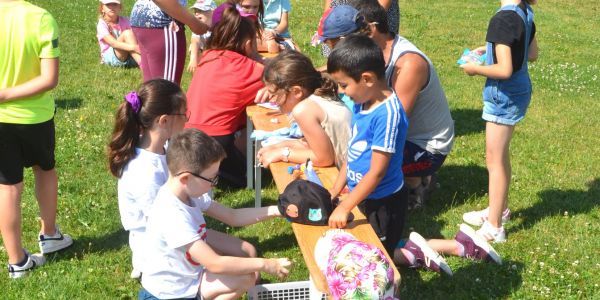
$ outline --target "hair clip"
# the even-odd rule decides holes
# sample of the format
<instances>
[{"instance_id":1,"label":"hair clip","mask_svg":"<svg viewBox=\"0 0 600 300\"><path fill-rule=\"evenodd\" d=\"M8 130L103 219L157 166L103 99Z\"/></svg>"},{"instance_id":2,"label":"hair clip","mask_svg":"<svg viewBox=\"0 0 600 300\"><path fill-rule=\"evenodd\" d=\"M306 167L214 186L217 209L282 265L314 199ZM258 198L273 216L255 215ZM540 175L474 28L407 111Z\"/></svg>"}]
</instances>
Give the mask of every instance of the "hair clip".
<instances>
[{"instance_id":1,"label":"hair clip","mask_svg":"<svg viewBox=\"0 0 600 300\"><path fill-rule=\"evenodd\" d=\"M139 112L141 108L141 102L138 95L135 91L133 91L129 93L123 98L130 104L135 113L139 113Z\"/></svg>"}]
</instances>

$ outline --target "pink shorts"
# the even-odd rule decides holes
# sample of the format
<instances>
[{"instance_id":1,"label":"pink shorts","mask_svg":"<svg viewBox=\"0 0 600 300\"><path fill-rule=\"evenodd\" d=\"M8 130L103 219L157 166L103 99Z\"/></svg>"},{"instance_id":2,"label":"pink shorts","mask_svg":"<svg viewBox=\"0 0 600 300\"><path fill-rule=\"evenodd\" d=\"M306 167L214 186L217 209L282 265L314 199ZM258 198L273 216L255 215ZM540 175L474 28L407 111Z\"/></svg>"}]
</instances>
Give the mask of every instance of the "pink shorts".
<instances>
[{"instance_id":1,"label":"pink shorts","mask_svg":"<svg viewBox=\"0 0 600 300\"><path fill-rule=\"evenodd\" d=\"M179 85L182 77L186 56L186 39L184 26L180 25L177 33L168 27L160 28L153 28L131 27L139 44L141 52L141 61L140 65L143 75L144 81L159 78L165 79L173 82Z\"/></svg>"}]
</instances>

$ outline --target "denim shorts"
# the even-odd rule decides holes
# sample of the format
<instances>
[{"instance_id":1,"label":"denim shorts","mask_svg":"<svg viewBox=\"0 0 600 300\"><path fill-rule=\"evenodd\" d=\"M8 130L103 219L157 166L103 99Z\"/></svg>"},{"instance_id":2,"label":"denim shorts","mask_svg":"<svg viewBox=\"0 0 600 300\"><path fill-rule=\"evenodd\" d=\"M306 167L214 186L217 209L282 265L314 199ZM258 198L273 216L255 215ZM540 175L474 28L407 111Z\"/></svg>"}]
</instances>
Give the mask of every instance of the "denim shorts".
<instances>
[{"instance_id":1,"label":"denim shorts","mask_svg":"<svg viewBox=\"0 0 600 300\"><path fill-rule=\"evenodd\" d=\"M509 81L496 81L486 85L483 92L483 99L484 105L482 117L485 121L512 126L521 121L524 117L531 99L531 88L519 88Z\"/></svg>"},{"instance_id":2,"label":"denim shorts","mask_svg":"<svg viewBox=\"0 0 600 300\"><path fill-rule=\"evenodd\" d=\"M131 55L124 61L121 61L116 55L114 48L110 47L107 51L102 54L102 63L115 67L136 67L138 66L136 62Z\"/></svg>"},{"instance_id":3,"label":"denim shorts","mask_svg":"<svg viewBox=\"0 0 600 300\"><path fill-rule=\"evenodd\" d=\"M142 287L138 294L138 300L160 300L160 299L156 297L149 292L144 288ZM201 296L199 294L197 297L193 298L179 298L173 300L203 300Z\"/></svg>"}]
</instances>

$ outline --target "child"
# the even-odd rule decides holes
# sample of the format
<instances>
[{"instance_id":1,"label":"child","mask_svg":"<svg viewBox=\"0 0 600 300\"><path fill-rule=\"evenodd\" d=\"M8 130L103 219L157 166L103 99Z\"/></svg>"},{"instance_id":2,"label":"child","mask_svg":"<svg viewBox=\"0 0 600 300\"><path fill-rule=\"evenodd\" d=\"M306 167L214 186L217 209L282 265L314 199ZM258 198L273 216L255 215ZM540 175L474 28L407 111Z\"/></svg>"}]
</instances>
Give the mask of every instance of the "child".
<instances>
[{"instance_id":1,"label":"child","mask_svg":"<svg viewBox=\"0 0 600 300\"><path fill-rule=\"evenodd\" d=\"M100 4L98 10L100 14L100 18L97 25L97 37L99 44L101 53L101 63L116 67L137 67L141 60L140 51L137 41L132 31L128 19L119 15L122 9L120 0L100 0Z\"/></svg>"},{"instance_id":2,"label":"child","mask_svg":"<svg viewBox=\"0 0 600 300\"><path fill-rule=\"evenodd\" d=\"M524 116L530 102L532 88L528 70L528 60L534 61L537 57L538 51L535 35L536 29L533 19L534 15L530 5L535 4L536 0L502 0L500 9L490 21L486 38L488 46L477 49L479 53L487 53L487 63L482 66L471 63L461 65L465 73L471 76L480 75L487 77L483 93L484 106L482 118L486 121L486 160L489 176L489 207L483 210L470 212L463 215L464 221L473 225L482 226L477 232L489 241L498 242L506 242L506 235L503 225L510 217L510 211L508 207L508 192L511 176L511 172L509 146L515 126Z\"/></svg>"},{"instance_id":3,"label":"child","mask_svg":"<svg viewBox=\"0 0 600 300\"><path fill-rule=\"evenodd\" d=\"M288 50L271 59L265 68L263 79L270 94L275 96L270 100L278 105L283 113L291 113L292 118L297 122L304 135L304 139L286 141L262 148L258 151L258 159L265 168L271 163L281 161L299 163L304 163L309 159L316 166L329 166L334 165L341 167L346 154L347 144L350 133L351 112L339 99L337 95L337 86L327 75L323 75L315 69L309 58L299 52Z\"/></svg>"},{"instance_id":4,"label":"child","mask_svg":"<svg viewBox=\"0 0 600 300\"><path fill-rule=\"evenodd\" d=\"M327 64L327 70L338 83L340 92L346 93L355 102L352 121L352 133L348 148L347 160L340 169L340 173L331 190L332 197L337 197L347 182L350 190L348 197L340 203L329 218L329 226L333 228L345 228L349 212L356 206L365 214L391 257L402 233L407 202L407 190L404 185L401 169L404 142L408 125L407 117L397 96L387 85L385 78L385 63L381 49L367 36L351 35L341 40L329 57Z\"/></svg>"},{"instance_id":5,"label":"child","mask_svg":"<svg viewBox=\"0 0 600 300\"><path fill-rule=\"evenodd\" d=\"M166 181L168 176L165 152L165 143L173 134L181 130L190 114L186 111L186 97L176 84L162 79L155 79L143 83L136 92L132 92L128 94L118 108L115 120L115 124L109 148L109 166L112 174L118 178L118 190L119 210L124 229L129 231L129 242L132 253L132 261L133 269L131 273L131 278L139 278L145 264L141 256L143 249L142 242L146 227L146 219L148 211L159 189Z\"/></svg>"},{"instance_id":6,"label":"child","mask_svg":"<svg viewBox=\"0 0 600 300\"><path fill-rule=\"evenodd\" d=\"M209 38L212 32L208 31L204 34L200 35L193 33L192 34L191 40L189 48L190 54L190 60L188 66L188 71L193 73L195 69L198 62L198 57L206 47L208 38ZM198 0L192 7L192 9L196 18L209 27L212 22L212 18L213 12L217 5L211 0Z\"/></svg>"},{"instance_id":7,"label":"child","mask_svg":"<svg viewBox=\"0 0 600 300\"><path fill-rule=\"evenodd\" d=\"M289 13L291 10L290 0L262 0L264 8L264 15L261 21L265 29L263 37L266 44L267 50L270 53L279 53L281 47L294 49L292 40L288 28ZM283 45L289 45L286 47Z\"/></svg>"},{"instance_id":8,"label":"child","mask_svg":"<svg viewBox=\"0 0 600 300\"><path fill-rule=\"evenodd\" d=\"M286 276L291 263L287 258L272 259L256 258L256 251L252 245L237 238L207 228L203 213L231 226L243 226L256 223L280 215L277 206L254 208L231 209L212 200L208 193L218 182L219 163L225 156L223 149L217 141L196 129L187 129L172 138L167 153L167 162L169 170L169 177L166 183L160 190L150 211L145 252L149 262L144 271L139 299L173 299L190 298L195 299L198 295L203 299L237 299L255 284L259 271L282 277Z\"/></svg>"},{"instance_id":9,"label":"child","mask_svg":"<svg viewBox=\"0 0 600 300\"><path fill-rule=\"evenodd\" d=\"M70 235L62 234L56 224L58 179L55 167L55 127L54 122L55 104L50 92L58 84L59 64L58 26L55 20L46 10L24 1L0 0L0 56L3 61L0 66L0 154L0 230L8 259L8 274L10 278L20 278L36 267L45 263L44 257L39 254L30 255L23 247L21 237L21 195L23 191L23 175L25 167L32 167L35 184L35 193L40 212L41 228L39 235L39 245L42 255L64 249L74 243Z\"/></svg>"},{"instance_id":10,"label":"child","mask_svg":"<svg viewBox=\"0 0 600 300\"><path fill-rule=\"evenodd\" d=\"M145 81L157 78L162 78L180 84L182 74L185 67L186 48L185 23L195 34L203 34L208 30L208 26L197 19L186 9L187 0L136 0L131 12L131 26L140 46L141 52L141 60L140 67Z\"/></svg>"},{"instance_id":11,"label":"child","mask_svg":"<svg viewBox=\"0 0 600 300\"><path fill-rule=\"evenodd\" d=\"M212 35L208 42L207 47L200 60L187 93L188 103L192 116L186 127L198 128L219 141L226 151L227 156L221 165L220 176L225 179L234 187L242 187L246 186L245 153L245 139L246 135L243 131L246 123L245 108L253 103L256 92L264 86L261 80L264 66L256 60L260 59L256 49L255 37L256 33L255 24L256 16L245 12L230 2L225 2L214 11L213 18Z\"/></svg>"}]
</instances>

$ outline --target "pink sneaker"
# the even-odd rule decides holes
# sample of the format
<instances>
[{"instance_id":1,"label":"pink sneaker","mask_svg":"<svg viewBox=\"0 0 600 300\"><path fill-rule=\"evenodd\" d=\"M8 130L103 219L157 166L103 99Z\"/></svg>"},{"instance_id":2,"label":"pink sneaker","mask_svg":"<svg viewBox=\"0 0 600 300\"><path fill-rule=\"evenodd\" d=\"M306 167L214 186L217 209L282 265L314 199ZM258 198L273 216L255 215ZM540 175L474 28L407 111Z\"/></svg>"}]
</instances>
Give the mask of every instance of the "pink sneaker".
<instances>
[{"instance_id":1,"label":"pink sneaker","mask_svg":"<svg viewBox=\"0 0 600 300\"><path fill-rule=\"evenodd\" d=\"M489 207L479 211L474 211L468 212L463 214L463 218L464 222L474 226L482 226L484 222L488 220ZM510 219L510 208L509 210L508 208L503 211L502 216L502 224L503 224L507 223Z\"/></svg>"},{"instance_id":2,"label":"pink sneaker","mask_svg":"<svg viewBox=\"0 0 600 300\"><path fill-rule=\"evenodd\" d=\"M416 232L411 232L409 239L403 248L411 253L415 258L415 264L408 266L411 268L424 268L439 273L442 271L448 275L452 275L452 271L443 257L436 251L430 247L428 245L426 241L421 235Z\"/></svg>"},{"instance_id":3,"label":"pink sneaker","mask_svg":"<svg viewBox=\"0 0 600 300\"><path fill-rule=\"evenodd\" d=\"M501 265L502 261L499 255L491 245L485 240L480 236L468 225L464 223L460 225L460 231L456 235L454 239L464 247L464 257L475 260L492 261Z\"/></svg>"},{"instance_id":4,"label":"pink sneaker","mask_svg":"<svg viewBox=\"0 0 600 300\"><path fill-rule=\"evenodd\" d=\"M482 226L478 231L477 229L477 234L487 241L488 242L499 243L507 242L506 233L503 226L499 228L496 228L493 226L487 221L485 221Z\"/></svg>"}]
</instances>

